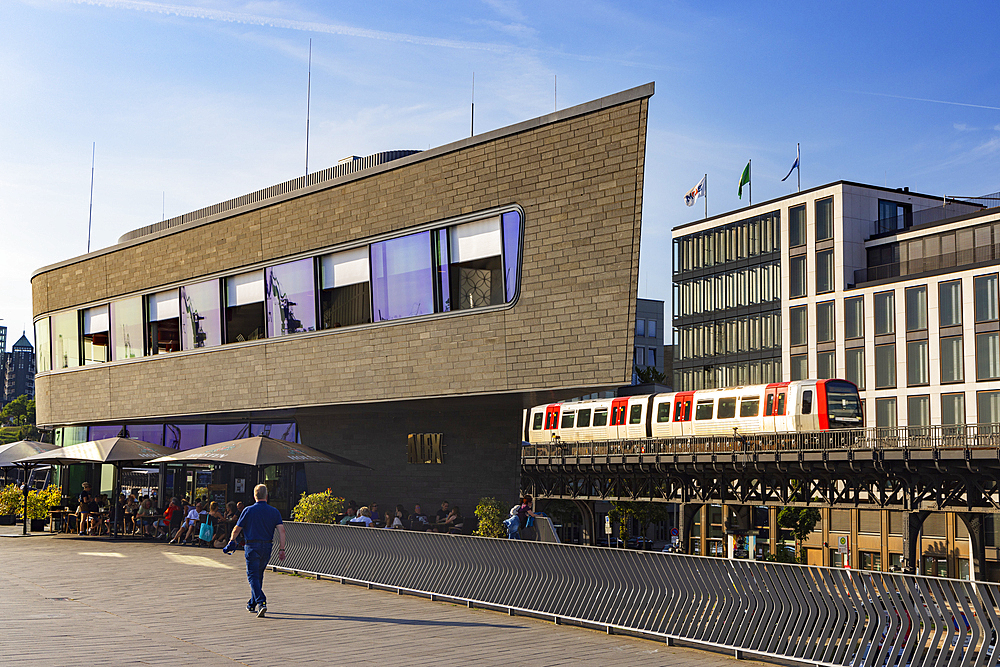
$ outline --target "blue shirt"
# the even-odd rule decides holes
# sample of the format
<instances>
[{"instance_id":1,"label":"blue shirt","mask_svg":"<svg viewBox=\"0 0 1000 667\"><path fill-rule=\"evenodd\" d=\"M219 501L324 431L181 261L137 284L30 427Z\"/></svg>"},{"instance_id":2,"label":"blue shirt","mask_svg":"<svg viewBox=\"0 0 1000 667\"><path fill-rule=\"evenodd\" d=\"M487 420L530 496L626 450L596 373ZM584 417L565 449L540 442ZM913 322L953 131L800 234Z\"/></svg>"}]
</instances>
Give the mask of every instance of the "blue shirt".
<instances>
[{"instance_id":1,"label":"blue shirt","mask_svg":"<svg viewBox=\"0 0 1000 667\"><path fill-rule=\"evenodd\" d=\"M241 527L244 538L249 542L253 541L272 542L276 526L283 523L280 512L263 500L259 500L254 504L245 508L237 522L237 526Z\"/></svg>"}]
</instances>

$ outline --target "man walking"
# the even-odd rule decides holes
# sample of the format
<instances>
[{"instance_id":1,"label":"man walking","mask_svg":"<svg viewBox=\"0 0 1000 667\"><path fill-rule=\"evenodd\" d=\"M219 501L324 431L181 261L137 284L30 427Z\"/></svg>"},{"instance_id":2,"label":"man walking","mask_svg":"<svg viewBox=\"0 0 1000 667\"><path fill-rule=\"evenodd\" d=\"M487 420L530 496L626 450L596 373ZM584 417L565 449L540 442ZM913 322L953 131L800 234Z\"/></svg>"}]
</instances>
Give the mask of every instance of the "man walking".
<instances>
[{"instance_id":1,"label":"man walking","mask_svg":"<svg viewBox=\"0 0 1000 667\"><path fill-rule=\"evenodd\" d=\"M247 611L255 613L259 619L266 616L266 598L262 590L263 575L271 556L273 536L276 527L279 535L279 560L284 561L286 536L280 511L267 504L268 493L266 485L260 483L254 489L255 504L244 509L232 531L230 541L222 551L230 555L236 548L236 540L240 533L244 534L246 542L244 549L247 567L247 575L251 591L251 596L247 604Z\"/></svg>"}]
</instances>

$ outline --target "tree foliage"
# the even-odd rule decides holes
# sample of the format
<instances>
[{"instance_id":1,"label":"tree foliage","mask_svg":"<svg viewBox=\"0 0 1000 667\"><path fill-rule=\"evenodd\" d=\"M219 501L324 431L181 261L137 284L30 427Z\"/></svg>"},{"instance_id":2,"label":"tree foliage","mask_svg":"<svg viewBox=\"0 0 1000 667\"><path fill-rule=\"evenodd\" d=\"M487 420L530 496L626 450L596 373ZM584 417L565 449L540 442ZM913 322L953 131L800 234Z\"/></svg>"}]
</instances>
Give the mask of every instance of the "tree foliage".
<instances>
[{"instance_id":1,"label":"tree foliage","mask_svg":"<svg viewBox=\"0 0 1000 667\"><path fill-rule=\"evenodd\" d=\"M491 497L481 497L474 512L478 520L478 525L473 534L479 536L486 537L503 538L507 537L507 530L503 523L508 516L508 512L498 499Z\"/></svg>"},{"instance_id":2,"label":"tree foliage","mask_svg":"<svg viewBox=\"0 0 1000 667\"><path fill-rule=\"evenodd\" d=\"M640 526L640 535L645 536L649 526L653 523L668 520L670 516L668 507L665 503L643 502L611 501L612 509L609 513L612 523L619 524L619 538L625 541L629 536L628 525L628 518L634 519Z\"/></svg>"},{"instance_id":3,"label":"tree foliage","mask_svg":"<svg viewBox=\"0 0 1000 667\"><path fill-rule=\"evenodd\" d=\"M15 426L35 423L35 401L26 395L21 395L4 406L0 414L5 422Z\"/></svg>"},{"instance_id":4,"label":"tree foliage","mask_svg":"<svg viewBox=\"0 0 1000 667\"><path fill-rule=\"evenodd\" d=\"M324 492L309 494L303 493L300 499L292 511L292 516L294 521L310 523L325 523L329 524L336 523L337 517L342 511L345 499L340 497L333 496L332 491L328 489Z\"/></svg>"},{"instance_id":5,"label":"tree foliage","mask_svg":"<svg viewBox=\"0 0 1000 667\"><path fill-rule=\"evenodd\" d=\"M779 526L790 531L796 542L796 549L800 563L804 560L805 555L801 548L801 544L813 531L821 518L820 510L810 507L789 507L785 506L779 511L777 519Z\"/></svg>"},{"instance_id":6,"label":"tree foliage","mask_svg":"<svg viewBox=\"0 0 1000 667\"><path fill-rule=\"evenodd\" d=\"M52 485L42 490L29 489L28 497L28 519L43 519L49 517L49 508L60 504L62 499L60 486ZM24 512L24 498L21 488L16 484L10 484L0 489L0 514L7 515L13 514L23 518Z\"/></svg>"},{"instance_id":7,"label":"tree foliage","mask_svg":"<svg viewBox=\"0 0 1000 667\"><path fill-rule=\"evenodd\" d=\"M664 384L667 380L667 376L652 366L648 366L641 368L635 365L634 369L637 377L642 384L651 383L659 383Z\"/></svg>"}]
</instances>

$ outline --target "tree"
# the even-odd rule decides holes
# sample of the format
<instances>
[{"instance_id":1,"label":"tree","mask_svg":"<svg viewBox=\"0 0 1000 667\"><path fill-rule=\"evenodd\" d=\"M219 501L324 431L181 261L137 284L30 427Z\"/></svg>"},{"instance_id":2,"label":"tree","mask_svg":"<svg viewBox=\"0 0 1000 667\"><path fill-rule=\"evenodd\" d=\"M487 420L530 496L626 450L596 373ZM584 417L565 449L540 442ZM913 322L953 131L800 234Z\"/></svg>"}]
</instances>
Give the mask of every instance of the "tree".
<instances>
[{"instance_id":1,"label":"tree","mask_svg":"<svg viewBox=\"0 0 1000 667\"><path fill-rule=\"evenodd\" d=\"M636 375L640 382L644 384L649 383L665 383L667 379L666 375L652 366L648 366L643 368L636 366L634 368Z\"/></svg>"},{"instance_id":2,"label":"tree","mask_svg":"<svg viewBox=\"0 0 1000 667\"><path fill-rule=\"evenodd\" d=\"M666 503L612 501L612 510L610 514L612 521L619 523L619 537L624 541L628 538L627 522L629 518L634 519L640 526L639 535L644 537L650 525L657 522L668 520L670 516Z\"/></svg>"},{"instance_id":3,"label":"tree","mask_svg":"<svg viewBox=\"0 0 1000 667\"><path fill-rule=\"evenodd\" d=\"M777 519L779 526L790 530L796 542L796 551L800 563L805 561L805 554L801 548L801 544L815 528L821 517L819 510L811 507L784 507L779 511Z\"/></svg>"},{"instance_id":4,"label":"tree","mask_svg":"<svg viewBox=\"0 0 1000 667\"><path fill-rule=\"evenodd\" d=\"M7 404L0 413L4 420L12 425L20 425L28 423L28 407L29 399L25 394L16 398ZM30 400L32 422L34 418L34 401Z\"/></svg>"},{"instance_id":5,"label":"tree","mask_svg":"<svg viewBox=\"0 0 1000 667\"><path fill-rule=\"evenodd\" d=\"M482 497L475 510L475 514L478 519L478 525L473 534L479 536L486 537L503 538L507 537L507 531L503 522L507 517L507 513L499 500L493 497Z\"/></svg>"}]
</instances>

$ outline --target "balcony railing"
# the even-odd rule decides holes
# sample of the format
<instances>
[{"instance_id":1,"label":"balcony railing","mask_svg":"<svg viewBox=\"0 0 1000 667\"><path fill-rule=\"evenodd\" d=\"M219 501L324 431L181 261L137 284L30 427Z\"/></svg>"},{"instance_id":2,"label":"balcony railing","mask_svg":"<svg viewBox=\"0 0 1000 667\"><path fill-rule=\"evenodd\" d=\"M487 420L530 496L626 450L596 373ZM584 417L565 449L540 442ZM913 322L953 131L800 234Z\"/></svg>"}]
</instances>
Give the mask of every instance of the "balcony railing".
<instances>
[{"instance_id":1,"label":"balcony railing","mask_svg":"<svg viewBox=\"0 0 1000 667\"><path fill-rule=\"evenodd\" d=\"M979 263L1000 260L1000 245L990 245L927 257L869 267L862 269L854 270L854 284L858 285L868 282L908 276L943 269L951 269Z\"/></svg>"}]
</instances>

